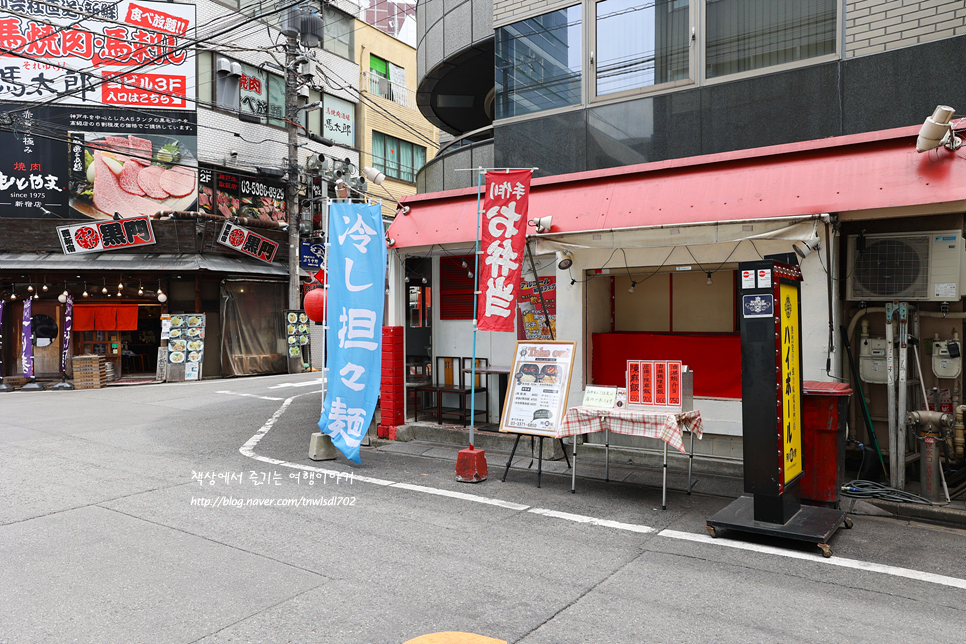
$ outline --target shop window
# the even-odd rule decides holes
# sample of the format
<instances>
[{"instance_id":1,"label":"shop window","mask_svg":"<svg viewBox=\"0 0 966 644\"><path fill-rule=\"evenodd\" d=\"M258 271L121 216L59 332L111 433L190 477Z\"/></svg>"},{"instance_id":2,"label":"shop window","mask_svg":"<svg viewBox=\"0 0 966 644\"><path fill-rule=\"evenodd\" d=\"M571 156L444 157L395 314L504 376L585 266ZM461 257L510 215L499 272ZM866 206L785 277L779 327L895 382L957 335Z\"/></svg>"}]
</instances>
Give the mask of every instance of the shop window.
<instances>
[{"instance_id":1,"label":"shop window","mask_svg":"<svg viewBox=\"0 0 966 644\"><path fill-rule=\"evenodd\" d=\"M582 7L577 5L496 29L495 48L496 119L505 118L556 108L579 104L581 99L582 61Z\"/></svg>"},{"instance_id":2,"label":"shop window","mask_svg":"<svg viewBox=\"0 0 966 644\"><path fill-rule=\"evenodd\" d=\"M474 304L475 278L470 276L470 269L462 267L464 263L471 268L474 264L474 255L447 257L440 258L440 320L473 320Z\"/></svg>"},{"instance_id":3,"label":"shop window","mask_svg":"<svg viewBox=\"0 0 966 644\"><path fill-rule=\"evenodd\" d=\"M387 176L409 182L415 182L415 174L426 162L426 148L397 138L374 131L372 135L372 166Z\"/></svg>"}]
</instances>

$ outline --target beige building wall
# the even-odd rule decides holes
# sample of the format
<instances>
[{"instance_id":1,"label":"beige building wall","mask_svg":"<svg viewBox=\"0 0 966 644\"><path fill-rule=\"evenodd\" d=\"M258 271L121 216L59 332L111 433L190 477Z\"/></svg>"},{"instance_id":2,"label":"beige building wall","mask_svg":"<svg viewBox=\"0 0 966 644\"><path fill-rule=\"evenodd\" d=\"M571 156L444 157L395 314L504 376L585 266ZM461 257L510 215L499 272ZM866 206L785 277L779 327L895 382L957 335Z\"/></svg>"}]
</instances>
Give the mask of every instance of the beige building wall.
<instances>
[{"instance_id":1,"label":"beige building wall","mask_svg":"<svg viewBox=\"0 0 966 644\"><path fill-rule=\"evenodd\" d=\"M845 20L846 40L846 57L867 55L958 35L966 34L966 2L962 0L850 0L847 4Z\"/></svg>"},{"instance_id":2,"label":"beige building wall","mask_svg":"<svg viewBox=\"0 0 966 644\"><path fill-rule=\"evenodd\" d=\"M355 54L360 70L359 88L362 94L357 123L362 166L372 166L372 136L373 130L426 148L427 163L438 151L439 130L426 120L416 107L415 90L417 84L416 49L362 22L356 21ZM369 85L370 55L374 55L405 69L407 106L372 92ZM392 198L398 199L403 196L416 194L416 184L388 177L381 186L370 185L367 190L372 198L384 198L382 213L384 217L393 217L396 207Z\"/></svg>"}]
</instances>

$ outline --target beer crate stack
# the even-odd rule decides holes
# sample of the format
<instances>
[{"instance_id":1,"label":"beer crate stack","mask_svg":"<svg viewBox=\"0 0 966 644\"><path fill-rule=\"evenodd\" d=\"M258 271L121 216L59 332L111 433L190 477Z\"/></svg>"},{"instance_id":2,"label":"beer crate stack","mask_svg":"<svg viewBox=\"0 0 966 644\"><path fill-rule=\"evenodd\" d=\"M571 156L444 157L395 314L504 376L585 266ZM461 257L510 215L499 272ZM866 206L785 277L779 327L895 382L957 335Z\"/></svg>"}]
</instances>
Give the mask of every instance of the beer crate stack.
<instances>
[{"instance_id":1,"label":"beer crate stack","mask_svg":"<svg viewBox=\"0 0 966 644\"><path fill-rule=\"evenodd\" d=\"M105 387L108 381L105 357L102 355L85 354L87 355L74 356L72 360L73 376L73 382L75 389L92 389Z\"/></svg>"}]
</instances>

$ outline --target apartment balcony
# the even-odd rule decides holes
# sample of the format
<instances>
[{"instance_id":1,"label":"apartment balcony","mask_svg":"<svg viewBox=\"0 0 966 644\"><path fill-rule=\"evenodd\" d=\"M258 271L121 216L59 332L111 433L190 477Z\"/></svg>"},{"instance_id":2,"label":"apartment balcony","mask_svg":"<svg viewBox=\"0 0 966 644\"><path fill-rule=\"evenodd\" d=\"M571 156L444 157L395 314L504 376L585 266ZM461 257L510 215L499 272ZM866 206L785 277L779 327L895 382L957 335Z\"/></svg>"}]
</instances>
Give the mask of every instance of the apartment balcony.
<instances>
[{"instance_id":1,"label":"apartment balcony","mask_svg":"<svg viewBox=\"0 0 966 644\"><path fill-rule=\"evenodd\" d=\"M399 83L395 83L388 79L371 72L362 72L361 90L373 96L383 99L388 103L393 103L402 107L417 111L416 92Z\"/></svg>"}]
</instances>

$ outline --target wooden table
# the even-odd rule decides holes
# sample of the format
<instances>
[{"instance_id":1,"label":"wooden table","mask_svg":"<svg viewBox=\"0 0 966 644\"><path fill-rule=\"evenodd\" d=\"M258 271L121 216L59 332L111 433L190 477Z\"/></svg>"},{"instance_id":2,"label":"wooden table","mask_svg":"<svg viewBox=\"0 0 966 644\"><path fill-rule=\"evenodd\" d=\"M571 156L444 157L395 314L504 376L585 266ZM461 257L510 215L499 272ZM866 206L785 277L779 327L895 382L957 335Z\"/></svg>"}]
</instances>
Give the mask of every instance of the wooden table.
<instances>
[{"instance_id":1,"label":"wooden table","mask_svg":"<svg viewBox=\"0 0 966 644\"><path fill-rule=\"evenodd\" d=\"M569 408L564 420L557 429L556 438L599 432L605 432L605 480L609 480L609 435L611 431L621 434L664 440L662 491L662 509L666 509L667 473L667 449L668 445L689 456L687 493L690 494L692 487L692 469L694 436L703 437L703 428L700 412L696 410L674 413L651 411L577 406ZM575 492L577 440L573 443L572 492ZM683 445L683 431L691 433L690 450L686 452Z\"/></svg>"}]
</instances>

